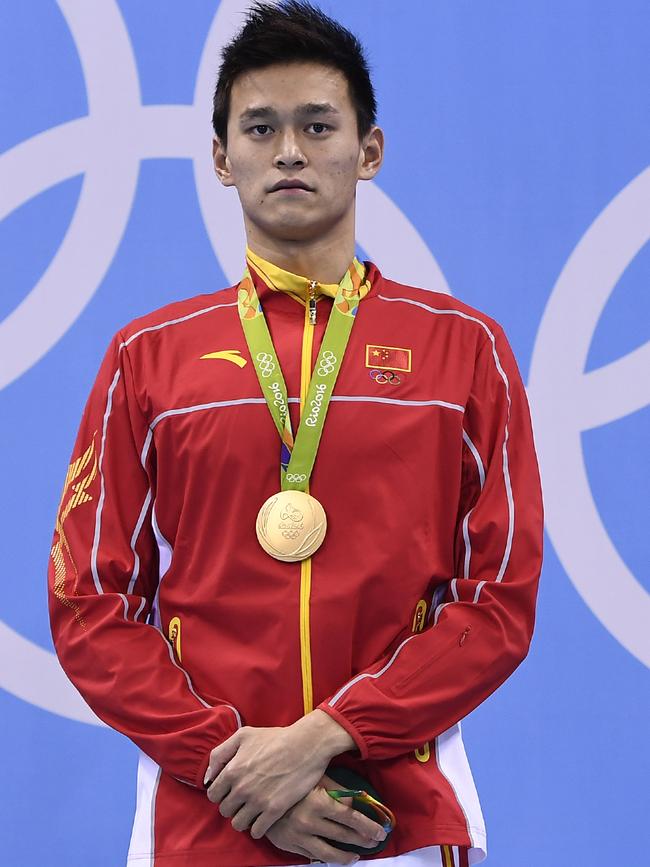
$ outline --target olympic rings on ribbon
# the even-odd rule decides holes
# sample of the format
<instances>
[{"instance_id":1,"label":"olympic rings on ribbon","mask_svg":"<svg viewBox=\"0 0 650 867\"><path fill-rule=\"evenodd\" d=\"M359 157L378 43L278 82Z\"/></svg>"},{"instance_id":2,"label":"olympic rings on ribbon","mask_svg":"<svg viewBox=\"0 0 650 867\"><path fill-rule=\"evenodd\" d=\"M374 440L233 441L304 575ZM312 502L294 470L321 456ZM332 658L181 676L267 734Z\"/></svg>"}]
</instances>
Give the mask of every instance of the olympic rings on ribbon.
<instances>
[{"instance_id":1,"label":"olympic rings on ribbon","mask_svg":"<svg viewBox=\"0 0 650 867\"><path fill-rule=\"evenodd\" d=\"M320 365L317 371L317 375L321 376L325 376L332 372L335 366L337 359L335 354L328 350L323 353L323 357L321 359Z\"/></svg>"},{"instance_id":2,"label":"olympic rings on ribbon","mask_svg":"<svg viewBox=\"0 0 650 867\"><path fill-rule=\"evenodd\" d=\"M275 365L270 354L266 352L261 352L256 355L257 361L260 362L259 367L262 376L266 378L272 374L275 369Z\"/></svg>"}]
</instances>

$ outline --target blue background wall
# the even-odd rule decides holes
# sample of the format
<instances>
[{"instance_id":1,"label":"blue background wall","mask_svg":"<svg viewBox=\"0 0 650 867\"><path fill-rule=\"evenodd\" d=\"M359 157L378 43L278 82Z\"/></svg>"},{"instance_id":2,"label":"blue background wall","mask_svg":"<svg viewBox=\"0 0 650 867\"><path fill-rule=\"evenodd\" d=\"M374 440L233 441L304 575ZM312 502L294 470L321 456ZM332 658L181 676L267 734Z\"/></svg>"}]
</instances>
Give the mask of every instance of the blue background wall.
<instances>
[{"instance_id":1,"label":"blue background wall","mask_svg":"<svg viewBox=\"0 0 650 867\"><path fill-rule=\"evenodd\" d=\"M390 277L448 291L500 320L512 344L531 398L546 499L548 533L535 636L529 658L503 687L465 721L464 734L488 826L489 863L503 867L643 863L647 810L650 629L648 502L650 411L650 129L647 88L650 77L650 8L646 0L568 0L553 2L330 0L320 5L360 35L367 46L387 140L385 163L374 185L359 184L358 248ZM0 511L3 517L0 616L0 714L3 752L0 846L5 864L112 867L124 863L135 801L136 748L121 735L95 724L57 666L49 633L45 578L56 509L83 405L111 335L132 318L170 301L235 283L243 263L243 235L234 191L221 189L210 170L210 92L221 42L230 36L246 3L214 0L156 3L146 0L32 0L0 6Z\"/></svg>"}]
</instances>

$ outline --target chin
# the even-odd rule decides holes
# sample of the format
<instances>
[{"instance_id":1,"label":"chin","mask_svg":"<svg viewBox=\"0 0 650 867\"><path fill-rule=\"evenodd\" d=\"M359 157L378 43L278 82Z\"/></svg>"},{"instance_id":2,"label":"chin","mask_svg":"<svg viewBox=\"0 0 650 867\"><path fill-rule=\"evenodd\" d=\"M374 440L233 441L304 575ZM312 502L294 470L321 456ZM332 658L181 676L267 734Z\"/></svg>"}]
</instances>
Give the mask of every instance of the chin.
<instances>
[{"instance_id":1,"label":"chin","mask_svg":"<svg viewBox=\"0 0 650 867\"><path fill-rule=\"evenodd\" d=\"M329 227L321 221L317 221L295 215L290 219L271 221L259 221L257 224L266 234L279 240L290 241L302 241L309 240L322 236Z\"/></svg>"}]
</instances>

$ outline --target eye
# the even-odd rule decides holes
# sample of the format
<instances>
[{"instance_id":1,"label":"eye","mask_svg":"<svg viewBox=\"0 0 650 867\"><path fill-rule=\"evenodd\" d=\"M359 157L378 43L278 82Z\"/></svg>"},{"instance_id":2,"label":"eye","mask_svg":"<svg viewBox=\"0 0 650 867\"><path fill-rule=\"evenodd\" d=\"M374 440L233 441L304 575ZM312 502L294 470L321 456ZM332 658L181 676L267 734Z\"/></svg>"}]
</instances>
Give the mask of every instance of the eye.
<instances>
[{"instance_id":1,"label":"eye","mask_svg":"<svg viewBox=\"0 0 650 867\"><path fill-rule=\"evenodd\" d=\"M249 129L249 132L256 131L263 129L263 130L270 129L270 126L266 124L259 124L254 126ZM257 137L264 137L263 133Z\"/></svg>"},{"instance_id":2,"label":"eye","mask_svg":"<svg viewBox=\"0 0 650 867\"><path fill-rule=\"evenodd\" d=\"M325 131L330 129L331 128L327 125L323 123L319 122L314 122L309 125L309 126L314 127L318 127L322 128L322 131ZM320 132L320 130L314 130L316 133Z\"/></svg>"}]
</instances>

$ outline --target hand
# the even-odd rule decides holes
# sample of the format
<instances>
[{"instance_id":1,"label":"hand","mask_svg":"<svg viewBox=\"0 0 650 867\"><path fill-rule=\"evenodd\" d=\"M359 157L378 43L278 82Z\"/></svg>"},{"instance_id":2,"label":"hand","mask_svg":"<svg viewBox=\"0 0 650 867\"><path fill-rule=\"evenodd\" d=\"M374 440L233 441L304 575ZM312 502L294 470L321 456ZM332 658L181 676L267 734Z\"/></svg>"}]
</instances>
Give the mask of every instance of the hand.
<instances>
[{"instance_id":1,"label":"hand","mask_svg":"<svg viewBox=\"0 0 650 867\"><path fill-rule=\"evenodd\" d=\"M386 833L381 826L351 806L352 798L346 798L338 801L327 795L326 788L337 789L340 784L324 775L319 784L268 829L266 836L277 848L326 863L349 864L355 863L360 857L355 853L338 850L321 838L373 848L381 840L385 839Z\"/></svg>"},{"instance_id":2,"label":"hand","mask_svg":"<svg viewBox=\"0 0 650 867\"><path fill-rule=\"evenodd\" d=\"M306 795L318 783L331 758L355 745L349 734L323 711L316 710L289 726L261 728L244 726L212 750L205 780L213 779L206 793L210 801L220 804L220 812L225 817L233 817L232 825L235 830L242 831L250 827L251 837L260 839L280 817Z\"/></svg>"}]
</instances>

